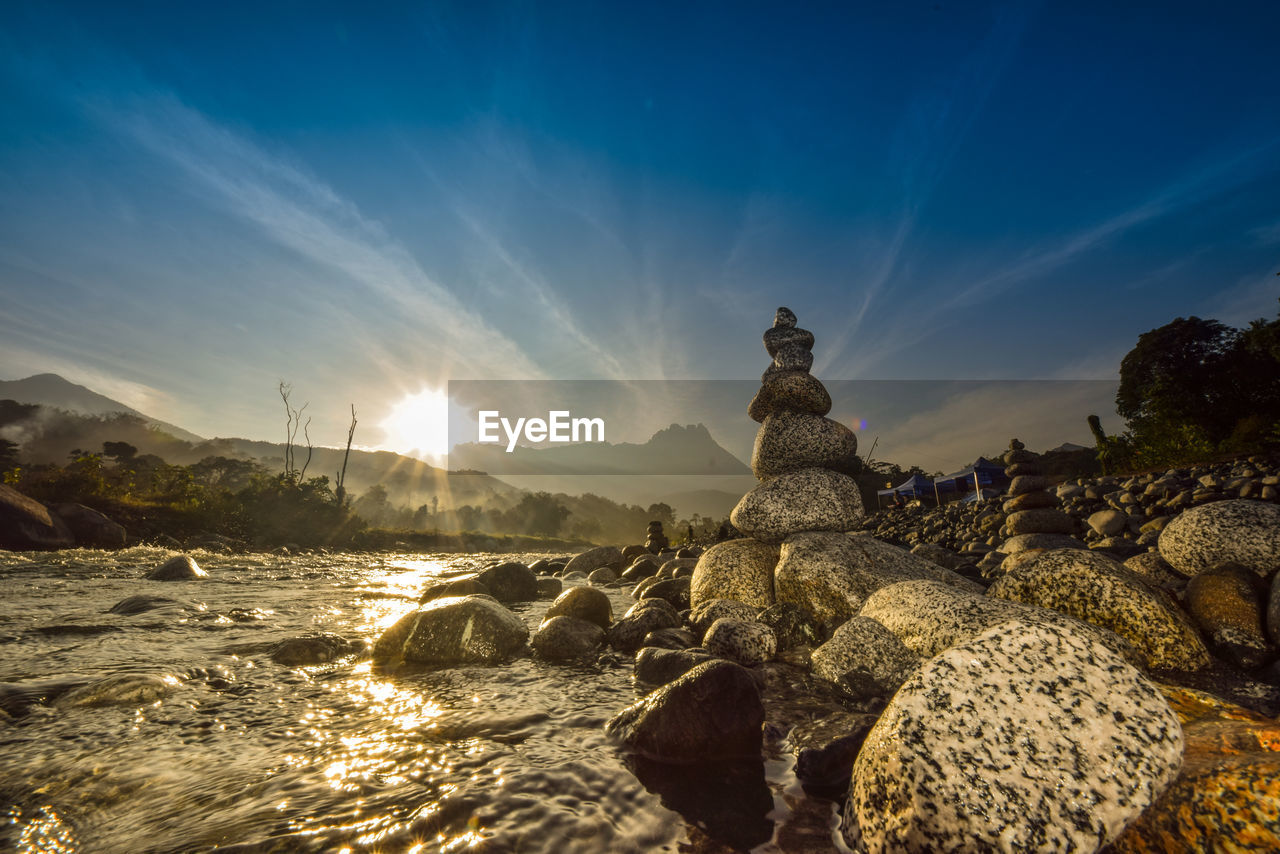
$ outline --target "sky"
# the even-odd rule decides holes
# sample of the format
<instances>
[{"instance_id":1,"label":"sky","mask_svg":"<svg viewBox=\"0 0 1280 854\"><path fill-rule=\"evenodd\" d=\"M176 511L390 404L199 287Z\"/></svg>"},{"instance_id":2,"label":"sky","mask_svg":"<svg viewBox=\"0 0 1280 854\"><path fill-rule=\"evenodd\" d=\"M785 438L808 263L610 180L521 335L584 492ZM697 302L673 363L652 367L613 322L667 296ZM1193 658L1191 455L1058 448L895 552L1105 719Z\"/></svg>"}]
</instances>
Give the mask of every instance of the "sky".
<instances>
[{"instance_id":1,"label":"sky","mask_svg":"<svg viewBox=\"0 0 1280 854\"><path fill-rule=\"evenodd\" d=\"M1180 316L1201 315L1239 326L1280 307L1280 66L1274 60L1280 5L1176 3L750 3L82 4L9 1L0 11L0 379L52 371L201 435L280 439L284 426L276 384L288 380L319 444L342 444L352 403L361 419L356 443L382 448L406 441L378 430L399 401L452 380L753 380L769 362L759 339L778 305L789 305L816 337L814 373L825 380L1112 380L1138 335ZM955 411L990 411L1018 404L973 398ZM874 427L879 436L921 428L907 419ZM1084 412L1070 412L1062 441L1080 435Z\"/></svg>"}]
</instances>

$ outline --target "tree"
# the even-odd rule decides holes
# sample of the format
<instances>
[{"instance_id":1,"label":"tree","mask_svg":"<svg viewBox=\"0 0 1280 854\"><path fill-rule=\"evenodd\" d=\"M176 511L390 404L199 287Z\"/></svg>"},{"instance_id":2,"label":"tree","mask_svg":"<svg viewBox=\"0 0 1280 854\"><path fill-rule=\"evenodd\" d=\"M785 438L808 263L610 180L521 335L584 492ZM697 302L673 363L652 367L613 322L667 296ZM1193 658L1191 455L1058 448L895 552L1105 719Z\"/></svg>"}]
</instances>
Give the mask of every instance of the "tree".
<instances>
[{"instance_id":1,"label":"tree","mask_svg":"<svg viewBox=\"0 0 1280 854\"><path fill-rule=\"evenodd\" d=\"M18 464L18 451L19 445L11 440L0 438L0 470L8 470Z\"/></svg>"},{"instance_id":2,"label":"tree","mask_svg":"<svg viewBox=\"0 0 1280 854\"><path fill-rule=\"evenodd\" d=\"M103 448L103 456L113 460L120 464L126 464L131 462L136 458L138 451L137 447L127 442L119 441L105 441L102 446Z\"/></svg>"},{"instance_id":3,"label":"tree","mask_svg":"<svg viewBox=\"0 0 1280 854\"><path fill-rule=\"evenodd\" d=\"M1243 417L1237 360L1238 331L1215 321L1194 317L1180 318L1140 336L1136 345L1123 359L1120 368L1120 384L1116 399L1118 413L1128 421L1131 430L1140 440L1190 427L1204 432L1207 441L1216 444L1227 438L1238 420Z\"/></svg>"},{"instance_id":4,"label":"tree","mask_svg":"<svg viewBox=\"0 0 1280 854\"><path fill-rule=\"evenodd\" d=\"M344 504L346 495L345 482L345 476L348 464L350 451L357 424L356 413L353 403L351 406L351 420L349 428L346 449L341 470L337 473L335 493L340 507Z\"/></svg>"}]
</instances>

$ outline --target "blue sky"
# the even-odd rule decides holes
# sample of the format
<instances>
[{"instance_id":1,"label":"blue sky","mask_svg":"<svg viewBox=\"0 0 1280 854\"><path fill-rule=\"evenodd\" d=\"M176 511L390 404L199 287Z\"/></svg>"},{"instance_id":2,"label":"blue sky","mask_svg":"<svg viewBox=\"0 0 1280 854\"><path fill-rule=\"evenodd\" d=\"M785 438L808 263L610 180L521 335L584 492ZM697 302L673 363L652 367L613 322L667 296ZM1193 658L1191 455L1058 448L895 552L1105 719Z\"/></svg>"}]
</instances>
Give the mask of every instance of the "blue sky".
<instances>
[{"instance_id":1,"label":"blue sky","mask_svg":"<svg viewBox=\"0 0 1280 854\"><path fill-rule=\"evenodd\" d=\"M281 429L275 383L287 378L313 415L317 442L340 444L353 401L368 445L384 443L373 427L403 395L453 379L752 379L768 364L759 336L783 303L817 336L815 372L825 379L1110 378L1139 334L1181 315L1211 316L1235 325L1276 313L1280 282L1280 67L1274 60L1280 5L1144 3L537 4L436 3L378 7L313 3L84 5L8 2L0 16L0 377L54 371L201 434L274 438Z\"/></svg>"}]
</instances>

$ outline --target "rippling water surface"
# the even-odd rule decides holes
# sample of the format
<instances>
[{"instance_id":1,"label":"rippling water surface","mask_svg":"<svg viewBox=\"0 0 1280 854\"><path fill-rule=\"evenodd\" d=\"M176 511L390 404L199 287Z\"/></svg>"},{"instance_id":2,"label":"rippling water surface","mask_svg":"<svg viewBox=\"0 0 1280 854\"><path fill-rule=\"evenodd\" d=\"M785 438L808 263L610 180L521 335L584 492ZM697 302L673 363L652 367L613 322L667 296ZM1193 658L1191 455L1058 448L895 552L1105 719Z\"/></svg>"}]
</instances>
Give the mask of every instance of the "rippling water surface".
<instances>
[{"instance_id":1,"label":"rippling water surface","mask_svg":"<svg viewBox=\"0 0 1280 854\"><path fill-rule=\"evenodd\" d=\"M597 665L555 665L524 658L493 668L467 667L390 676L377 673L357 655L306 668L279 664L269 654L280 641L325 631L368 642L413 606L428 580L473 570L494 555L194 555L212 577L196 582L151 582L141 577L169 556L163 549L137 548L120 552L70 551L47 554L0 553L0 710L0 824L0 850L106 852L233 850L242 851L708 851L755 846L761 850L799 850L777 836L762 843L745 821L700 819L697 811L722 788L735 803L761 797L772 819L787 816L796 791L783 759L764 763L769 787L757 781L745 799L724 779L676 778L642 784L603 732L603 722L643 693L632 684L630 660L606 654ZM140 593L172 599L132 617L109 612L113 604ZM103 692L80 687L116 676L115 703L91 704ZM550 603L536 602L513 608L533 630ZM610 591L617 617L632 603L625 591Z\"/></svg>"}]
</instances>

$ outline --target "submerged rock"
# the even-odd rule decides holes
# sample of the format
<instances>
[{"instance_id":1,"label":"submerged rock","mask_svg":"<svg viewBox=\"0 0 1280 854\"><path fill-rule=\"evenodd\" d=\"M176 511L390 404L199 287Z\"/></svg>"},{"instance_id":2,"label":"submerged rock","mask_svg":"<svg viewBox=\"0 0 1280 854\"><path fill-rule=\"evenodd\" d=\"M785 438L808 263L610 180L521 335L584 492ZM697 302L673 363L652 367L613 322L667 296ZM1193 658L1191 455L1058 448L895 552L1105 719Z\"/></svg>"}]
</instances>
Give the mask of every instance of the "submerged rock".
<instances>
[{"instance_id":1,"label":"submerged rock","mask_svg":"<svg viewBox=\"0 0 1280 854\"><path fill-rule=\"evenodd\" d=\"M655 685L666 684L680 677L697 665L713 660L709 652L702 649L685 649L677 650L646 646L636 654L634 676L639 681Z\"/></svg>"},{"instance_id":2,"label":"submerged rock","mask_svg":"<svg viewBox=\"0 0 1280 854\"><path fill-rule=\"evenodd\" d=\"M188 555L182 554L169 559L146 576L147 580L168 581L179 581L203 579L208 577L208 573L201 569L194 559Z\"/></svg>"},{"instance_id":3,"label":"submerged rock","mask_svg":"<svg viewBox=\"0 0 1280 854\"><path fill-rule=\"evenodd\" d=\"M762 746L763 705L755 682L744 668L729 661L715 660L697 666L676 680L658 689L644 699L622 711L607 723L606 730L642 756L670 761L687 762L715 759L759 758Z\"/></svg>"},{"instance_id":4,"label":"submerged rock","mask_svg":"<svg viewBox=\"0 0 1280 854\"><path fill-rule=\"evenodd\" d=\"M357 655L367 652L368 646L364 641L345 638L331 632L288 639L277 644L270 650L270 657L278 663L287 666L308 666L326 663L352 655Z\"/></svg>"},{"instance_id":5,"label":"submerged rock","mask_svg":"<svg viewBox=\"0 0 1280 854\"><path fill-rule=\"evenodd\" d=\"M842 831L850 845L872 852L1095 850L1113 838L1172 782L1181 763L1183 740L1179 721L1154 685L1095 639L1059 626L1014 620L999 625L927 662L895 695L865 741L855 763Z\"/></svg>"},{"instance_id":6,"label":"submerged rock","mask_svg":"<svg viewBox=\"0 0 1280 854\"><path fill-rule=\"evenodd\" d=\"M509 658L521 649L528 638L528 630L520 618L495 601L480 597L453 597L433 601L402 617L379 637L373 648L373 663L393 669L405 664L448 665L471 663L491 664Z\"/></svg>"},{"instance_id":7,"label":"submerged rock","mask_svg":"<svg viewBox=\"0 0 1280 854\"><path fill-rule=\"evenodd\" d=\"M597 623L570 616L553 616L543 622L530 640L530 646L540 657L550 660L566 660L581 659L594 655L605 638L605 630Z\"/></svg>"},{"instance_id":8,"label":"submerged rock","mask_svg":"<svg viewBox=\"0 0 1280 854\"><path fill-rule=\"evenodd\" d=\"M166 697L177 683L175 679L146 674L124 673L97 680L71 690L61 696L56 703L63 707L88 707L110 705L130 705L149 704Z\"/></svg>"},{"instance_id":9,"label":"submerged rock","mask_svg":"<svg viewBox=\"0 0 1280 854\"><path fill-rule=\"evenodd\" d=\"M135 615L159 608L174 605L181 605L175 600L164 596L140 594L122 600L111 607L109 613L127 616Z\"/></svg>"}]
</instances>

